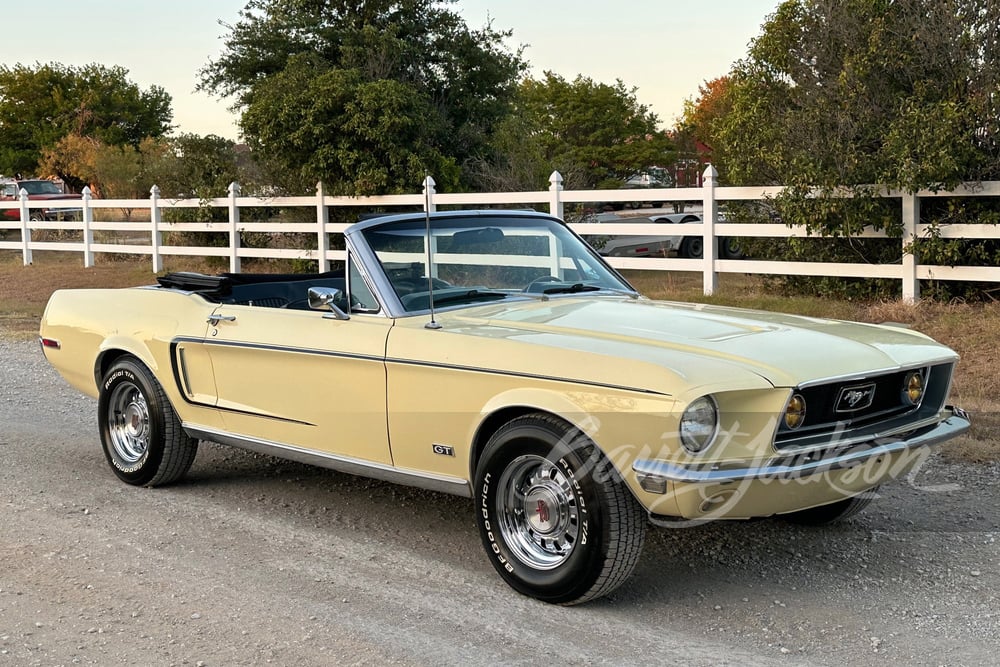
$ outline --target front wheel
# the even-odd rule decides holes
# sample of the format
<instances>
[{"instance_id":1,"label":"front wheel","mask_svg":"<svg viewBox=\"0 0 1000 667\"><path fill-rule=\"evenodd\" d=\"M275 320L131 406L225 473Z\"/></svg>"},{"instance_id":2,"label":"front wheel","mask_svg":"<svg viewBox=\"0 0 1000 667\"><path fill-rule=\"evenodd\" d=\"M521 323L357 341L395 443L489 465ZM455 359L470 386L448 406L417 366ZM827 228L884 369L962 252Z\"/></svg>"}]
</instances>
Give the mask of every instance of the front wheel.
<instances>
[{"instance_id":1,"label":"front wheel","mask_svg":"<svg viewBox=\"0 0 1000 667\"><path fill-rule=\"evenodd\" d=\"M562 421L547 415L537 414L515 419L498 430L487 444L476 473L477 516L482 541L494 568L509 585L519 592L549 603L576 604L608 594L628 578L639 559L646 529L646 514L626 487L617 472L589 438Z\"/></svg>"},{"instance_id":2,"label":"front wheel","mask_svg":"<svg viewBox=\"0 0 1000 667\"><path fill-rule=\"evenodd\" d=\"M197 441L184 433L178 418L159 384L145 366L132 357L124 357L113 364L105 374L100 389L98 412L101 441L106 458L117 476L131 485L159 486L177 481L189 470L197 452Z\"/></svg>"}]
</instances>

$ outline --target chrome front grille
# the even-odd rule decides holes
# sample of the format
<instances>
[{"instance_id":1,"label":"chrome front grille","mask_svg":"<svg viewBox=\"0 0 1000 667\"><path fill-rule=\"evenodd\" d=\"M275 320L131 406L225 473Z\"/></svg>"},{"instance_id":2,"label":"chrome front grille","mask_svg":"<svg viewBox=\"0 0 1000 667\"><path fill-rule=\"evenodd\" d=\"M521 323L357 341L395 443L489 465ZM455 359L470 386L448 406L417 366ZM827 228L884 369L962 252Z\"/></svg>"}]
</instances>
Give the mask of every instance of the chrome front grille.
<instances>
[{"instance_id":1,"label":"chrome front grille","mask_svg":"<svg viewBox=\"0 0 1000 667\"><path fill-rule=\"evenodd\" d=\"M943 406L949 389L954 361L925 367L909 368L867 377L855 377L845 380L798 388L794 391L805 399L807 407L804 422L797 429L789 429L783 423L776 434L775 447L780 450L804 447L836 445L839 441L850 440L860 434L877 433L884 428L899 428L910 422L919 423L937 414ZM924 397L918 405L913 405L906 399L904 389L907 376L915 369L923 374L925 386Z\"/></svg>"}]
</instances>

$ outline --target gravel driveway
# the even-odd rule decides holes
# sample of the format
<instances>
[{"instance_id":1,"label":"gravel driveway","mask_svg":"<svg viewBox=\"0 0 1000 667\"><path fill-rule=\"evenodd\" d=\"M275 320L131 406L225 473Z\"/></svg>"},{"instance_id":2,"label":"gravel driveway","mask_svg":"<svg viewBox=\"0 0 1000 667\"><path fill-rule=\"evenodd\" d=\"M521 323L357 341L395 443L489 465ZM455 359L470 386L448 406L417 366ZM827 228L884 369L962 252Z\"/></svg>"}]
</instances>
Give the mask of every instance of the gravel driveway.
<instances>
[{"instance_id":1,"label":"gravel driveway","mask_svg":"<svg viewBox=\"0 0 1000 667\"><path fill-rule=\"evenodd\" d=\"M499 580L482 552L469 500L377 482L204 443L188 477L180 484L155 490L125 486L107 468L96 434L95 402L72 391L45 363L35 343L0 340L0 665L141 664L146 665L329 664L528 664L995 665L1000 651L1000 610L997 536L1000 532L1000 468L947 464L933 458L912 480L891 486L868 511L834 528L808 529L773 520L711 524L682 530L653 529L634 577L608 598L574 608L552 607L518 595Z\"/></svg>"}]
</instances>

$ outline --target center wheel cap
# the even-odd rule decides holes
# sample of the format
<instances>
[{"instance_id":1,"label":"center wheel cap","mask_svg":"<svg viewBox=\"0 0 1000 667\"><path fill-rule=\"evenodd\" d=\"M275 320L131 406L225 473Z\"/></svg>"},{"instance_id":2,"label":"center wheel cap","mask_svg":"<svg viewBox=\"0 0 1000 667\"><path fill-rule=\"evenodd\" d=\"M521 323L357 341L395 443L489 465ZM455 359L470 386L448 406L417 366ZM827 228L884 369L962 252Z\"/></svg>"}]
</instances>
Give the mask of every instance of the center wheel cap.
<instances>
[{"instance_id":1,"label":"center wheel cap","mask_svg":"<svg viewBox=\"0 0 1000 667\"><path fill-rule=\"evenodd\" d=\"M128 408L124 417L126 428L130 436L135 437L141 436L144 430L144 418L142 412L136 405L132 404Z\"/></svg>"},{"instance_id":2,"label":"center wheel cap","mask_svg":"<svg viewBox=\"0 0 1000 667\"><path fill-rule=\"evenodd\" d=\"M549 534L559 525L559 507L558 498L548 489L537 487L530 490L525 497L525 510L528 522L532 529L542 534Z\"/></svg>"}]
</instances>

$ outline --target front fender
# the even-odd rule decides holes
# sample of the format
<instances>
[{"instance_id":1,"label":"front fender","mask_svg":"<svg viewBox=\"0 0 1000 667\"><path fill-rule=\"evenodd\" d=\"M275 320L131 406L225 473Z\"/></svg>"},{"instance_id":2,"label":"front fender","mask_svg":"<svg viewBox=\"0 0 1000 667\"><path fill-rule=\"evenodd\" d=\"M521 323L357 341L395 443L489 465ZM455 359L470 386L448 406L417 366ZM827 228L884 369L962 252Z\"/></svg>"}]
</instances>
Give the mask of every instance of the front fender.
<instances>
[{"instance_id":1,"label":"front fender","mask_svg":"<svg viewBox=\"0 0 1000 667\"><path fill-rule=\"evenodd\" d=\"M660 450L663 445L663 434L674 431L671 425L676 421L675 410L676 400L670 396L590 387L558 388L519 387L504 391L492 397L483 407L474 432L469 434L470 442L476 443L475 455L470 458L470 479L473 478L479 455L492 434L505 423L521 415L536 412L544 412L560 418L587 435L611 462L624 478L630 477L632 463L641 453Z\"/></svg>"}]
</instances>

